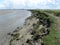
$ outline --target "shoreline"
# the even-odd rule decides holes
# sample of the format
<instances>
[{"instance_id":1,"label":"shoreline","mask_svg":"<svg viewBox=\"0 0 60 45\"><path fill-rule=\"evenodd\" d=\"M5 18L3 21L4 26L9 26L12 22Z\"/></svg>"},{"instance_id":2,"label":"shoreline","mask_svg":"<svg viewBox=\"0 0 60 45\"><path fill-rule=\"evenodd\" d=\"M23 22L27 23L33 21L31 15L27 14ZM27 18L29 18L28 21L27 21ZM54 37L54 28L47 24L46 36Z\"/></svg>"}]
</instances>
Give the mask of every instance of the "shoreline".
<instances>
[{"instance_id":1,"label":"shoreline","mask_svg":"<svg viewBox=\"0 0 60 45\"><path fill-rule=\"evenodd\" d=\"M25 19L24 24L22 25L22 27L19 27L19 26L13 31L12 32L7 34L8 37L8 43L4 45L51 45L51 44L55 44L55 43L52 42L54 39L57 40L57 39L55 39L57 35L55 34L55 32L59 33L56 31L56 28L55 28L57 25L54 25L58 23L60 25L60 23L59 23L60 20L59 20L60 18L58 17L59 15L58 16L54 15L55 14L55 12L50 12L50 11L44 11L43 10L41 11L41 10L30 10L31 11L31 16L28 17ZM57 15L58 13L56 13ZM58 21L56 22L56 20ZM2 43L1 45L3 45ZM59 28L60 29L60 28ZM54 42L55 42L55 41ZM5 43L5 42L4 42ZM56 44L57 44L57 43Z\"/></svg>"},{"instance_id":2,"label":"shoreline","mask_svg":"<svg viewBox=\"0 0 60 45\"><path fill-rule=\"evenodd\" d=\"M47 16L45 15L46 16L46 20L48 20L47 24L45 24L46 26L43 26L45 22L42 23L41 25L40 23L37 22L41 22L39 21L40 20L40 17L38 18L36 17L38 15L34 16L33 12L32 15L25 20L25 23L22 28L17 31L15 31L12 33L8 35L11 35L13 38L10 41L9 45L13 45L14 44L14 45L19 45L19 44L22 45L22 44L27 45L31 43L31 45L36 44L36 43L41 45L41 44L44 44L43 40L44 36L45 36L49 34L49 28L48 27L51 27L49 26L50 25L50 20L49 19L47 19ZM38 40L39 42L36 42ZM20 42L20 43L17 43L17 42ZM42 20L44 20L43 18ZM30 43L28 41L30 41ZM37 26L35 27L35 26ZM43 29L45 29L43 30ZM34 33L34 32L36 32ZM23 41L21 42L21 41ZM44 13L43 13L44 14ZM38 16L39 16L39 15ZM48 23L49 22L49 23ZM46 27L47 26L47 27ZM35 28L36 28L36 29ZM42 29L42 30L41 30ZM36 31L35 31L36 30ZM40 30L41 30L41 31ZM40 32L39 31L40 31ZM38 33L37 33L38 32ZM34 42L35 42L35 43ZM40 42L40 43L39 43Z\"/></svg>"},{"instance_id":3,"label":"shoreline","mask_svg":"<svg viewBox=\"0 0 60 45\"><path fill-rule=\"evenodd\" d=\"M14 29L13 30L11 29L11 30L2 30L2 31L0 31L1 33L0 33L0 36L1 36L0 39L1 41L0 41L0 45L8 45L10 38L12 38L8 35L8 33L12 33L18 27L17 25L16 28ZM26 19L27 17L30 16L30 12L29 11L27 11ZM5 16L4 14L3 16ZM29 16L28 13L29 13ZM7 10L6 10L7 11ZM19 11L20 11L20 10ZM20 14L19 14L20 15ZM24 17L23 17L24 18ZM2 18L3 19L3 18ZM22 26L22 25L21 25ZM19 26L20 27L20 26ZM8 42L8 43L7 43ZM7 43L7 44L6 43Z\"/></svg>"}]
</instances>

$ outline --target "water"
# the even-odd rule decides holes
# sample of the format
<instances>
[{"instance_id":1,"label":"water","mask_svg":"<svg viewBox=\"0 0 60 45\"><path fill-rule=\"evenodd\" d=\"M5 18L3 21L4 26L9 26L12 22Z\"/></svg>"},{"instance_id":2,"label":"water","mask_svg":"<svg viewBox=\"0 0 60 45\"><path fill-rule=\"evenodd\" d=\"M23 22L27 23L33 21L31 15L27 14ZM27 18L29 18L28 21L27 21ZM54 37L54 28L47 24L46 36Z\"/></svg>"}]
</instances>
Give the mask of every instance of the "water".
<instances>
[{"instance_id":1,"label":"water","mask_svg":"<svg viewBox=\"0 0 60 45\"><path fill-rule=\"evenodd\" d=\"M30 16L30 12L29 11L21 10L17 10L15 11L10 12L12 13L8 13L0 15L0 31L7 31L5 30L9 31L7 30L12 30L16 27L19 26L24 23L25 19Z\"/></svg>"},{"instance_id":2,"label":"water","mask_svg":"<svg viewBox=\"0 0 60 45\"><path fill-rule=\"evenodd\" d=\"M16 27L22 26L24 23L26 18L30 16L31 14L31 12L30 11L22 10L0 10L0 43L4 41L5 40L3 40L5 36L7 33L12 31L16 29Z\"/></svg>"}]
</instances>

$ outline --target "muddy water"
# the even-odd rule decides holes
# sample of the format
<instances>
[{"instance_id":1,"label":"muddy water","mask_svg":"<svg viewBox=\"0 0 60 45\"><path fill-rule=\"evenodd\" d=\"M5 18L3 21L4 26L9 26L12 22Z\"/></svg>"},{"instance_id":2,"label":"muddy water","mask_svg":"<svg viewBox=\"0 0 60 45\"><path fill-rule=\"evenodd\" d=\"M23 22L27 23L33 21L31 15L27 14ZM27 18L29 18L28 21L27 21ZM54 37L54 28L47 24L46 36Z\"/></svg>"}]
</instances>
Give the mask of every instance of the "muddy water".
<instances>
[{"instance_id":1,"label":"muddy water","mask_svg":"<svg viewBox=\"0 0 60 45\"><path fill-rule=\"evenodd\" d=\"M26 18L30 16L31 14L31 12L30 11L22 10L0 10L0 45L6 45L1 43L5 42L3 41L5 40L6 42L6 38L7 34L6 36L7 33L12 31L16 29L16 27L22 26L24 23Z\"/></svg>"}]
</instances>

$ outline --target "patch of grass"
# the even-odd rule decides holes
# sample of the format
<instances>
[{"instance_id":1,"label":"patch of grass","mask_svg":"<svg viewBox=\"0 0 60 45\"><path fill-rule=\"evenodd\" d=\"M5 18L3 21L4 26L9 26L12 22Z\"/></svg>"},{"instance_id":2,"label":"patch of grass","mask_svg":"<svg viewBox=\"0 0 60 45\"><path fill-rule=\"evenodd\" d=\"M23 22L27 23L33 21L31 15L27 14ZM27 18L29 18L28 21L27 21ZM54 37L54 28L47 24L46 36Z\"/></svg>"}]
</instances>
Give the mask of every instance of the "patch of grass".
<instances>
[{"instance_id":1,"label":"patch of grass","mask_svg":"<svg viewBox=\"0 0 60 45\"><path fill-rule=\"evenodd\" d=\"M38 32L37 29L39 28L39 24L33 24L33 28L32 32L35 36Z\"/></svg>"},{"instance_id":2,"label":"patch of grass","mask_svg":"<svg viewBox=\"0 0 60 45\"><path fill-rule=\"evenodd\" d=\"M55 23L56 22L56 19L53 17L52 16L48 16L50 13L53 13L54 14L54 16L60 16L60 11L59 10L45 10L41 12L41 11L38 10L37 11L35 10L35 11L32 11L36 18L37 17L39 20L43 20L43 19L49 19L51 23L51 26L49 27L50 32L49 35L46 36L43 39L45 45L60 45L60 39L59 40L57 35L60 35L60 34L58 34L56 29L56 25L55 25L56 23ZM33 31L35 31L35 35L34 35L36 37L36 35L38 35L38 32L36 31L38 28L39 27L39 24L40 22L38 22L38 24L36 26L34 25L34 28ZM48 14L44 13L45 11L48 12ZM35 12L36 12L36 13ZM35 14L34 13L35 13Z\"/></svg>"},{"instance_id":3,"label":"patch of grass","mask_svg":"<svg viewBox=\"0 0 60 45\"><path fill-rule=\"evenodd\" d=\"M52 20L53 21L49 29L50 29L50 31L49 35L48 35L45 37L43 39L45 45L60 45L59 41L57 41L56 36L57 38L57 34L56 25L55 26L56 22L55 24L56 19L51 17L50 16L50 20Z\"/></svg>"},{"instance_id":4,"label":"patch of grass","mask_svg":"<svg viewBox=\"0 0 60 45\"><path fill-rule=\"evenodd\" d=\"M56 16L60 16L60 10L43 10L46 12L54 14Z\"/></svg>"},{"instance_id":5,"label":"patch of grass","mask_svg":"<svg viewBox=\"0 0 60 45\"><path fill-rule=\"evenodd\" d=\"M50 31L49 35L48 35L45 37L43 39L45 45L57 45L55 43L56 31L54 26L53 24L50 28Z\"/></svg>"}]
</instances>

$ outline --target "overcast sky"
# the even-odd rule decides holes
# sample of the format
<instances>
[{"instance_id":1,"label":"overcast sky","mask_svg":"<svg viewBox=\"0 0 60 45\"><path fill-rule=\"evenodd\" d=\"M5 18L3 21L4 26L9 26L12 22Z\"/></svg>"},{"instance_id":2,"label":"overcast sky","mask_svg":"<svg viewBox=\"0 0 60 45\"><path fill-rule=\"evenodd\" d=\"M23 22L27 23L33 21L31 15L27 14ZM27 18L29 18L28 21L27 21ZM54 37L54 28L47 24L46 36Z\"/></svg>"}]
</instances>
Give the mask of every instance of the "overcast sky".
<instances>
[{"instance_id":1,"label":"overcast sky","mask_svg":"<svg viewBox=\"0 0 60 45\"><path fill-rule=\"evenodd\" d=\"M60 0L0 0L0 9L60 9Z\"/></svg>"}]
</instances>

